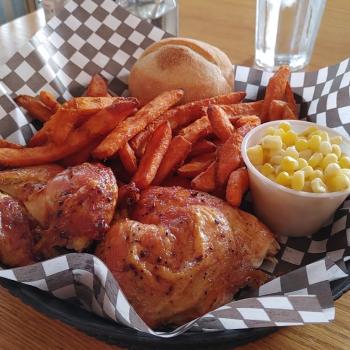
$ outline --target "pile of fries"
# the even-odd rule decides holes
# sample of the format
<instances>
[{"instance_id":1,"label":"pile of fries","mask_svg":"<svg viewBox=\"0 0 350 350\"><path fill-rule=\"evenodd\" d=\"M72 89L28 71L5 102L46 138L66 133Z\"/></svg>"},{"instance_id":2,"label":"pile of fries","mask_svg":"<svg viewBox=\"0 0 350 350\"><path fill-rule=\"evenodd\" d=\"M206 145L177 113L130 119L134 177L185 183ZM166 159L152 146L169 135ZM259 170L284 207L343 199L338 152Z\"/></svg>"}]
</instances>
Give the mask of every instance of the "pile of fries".
<instances>
[{"instance_id":1,"label":"pile of fries","mask_svg":"<svg viewBox=\"0 0 350 350\"><path fill-rule=\"evenodd\" d=\"M249 186L247 172L242 161L240 150L243 137L253 128L263 122L280 119L297 119L296 103L288 81L290 74L288 67L282 66L269 81L264 100L247 103L242 102L246 94L241 91L180 105L183 93L181 89L164 92L142 108L136 99L110 96L106 82L98 74L93 77L84 96L74 98L60 105L50 93L42 91L38 97L18 96L15 101L28 111L29 115L43 122L43 126L32 138L26 148L3 140L0 144L0 165L4 167L18 167L58 162L66 166L71 166L94 160L118 164L116 176L134 188L143 189L151 185L179 185L215 194L226 199L232 206L239 206L243 196Z\"/></svg>"}]
</instances>

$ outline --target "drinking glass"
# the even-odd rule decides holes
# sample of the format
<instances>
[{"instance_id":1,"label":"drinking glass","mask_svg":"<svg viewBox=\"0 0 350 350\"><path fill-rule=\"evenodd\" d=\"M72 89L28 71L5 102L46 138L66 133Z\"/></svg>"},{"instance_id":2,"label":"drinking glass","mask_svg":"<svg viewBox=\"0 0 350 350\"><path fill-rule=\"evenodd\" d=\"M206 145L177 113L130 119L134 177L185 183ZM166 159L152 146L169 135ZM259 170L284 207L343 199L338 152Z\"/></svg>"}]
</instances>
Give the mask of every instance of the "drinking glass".
<instances>
[{"instance_id":1,"label":"drinking glass","mask_svg":"<svg viewBox=\"0 0 350 350\"><path fill-rule=\"evenodd\" d=\"M176 0L116 0L119 4L135 15L150 22L154 25L176 36L178 33L178 9Z\"/></svg>"},{"instance_id":2,"label":"drinking glass","mask_svg":"<svg viewBox=\"0 0 350 350\"><path fill-rule=\"evenodd\" d=\"M276 70L279 65L289 65L292 70L298 70L306 66L310 60L324 10L326 2L326 0L257 0L256 7L255 57L255 64L258 66L270 71Z\"/></svg>"}]
</instances>

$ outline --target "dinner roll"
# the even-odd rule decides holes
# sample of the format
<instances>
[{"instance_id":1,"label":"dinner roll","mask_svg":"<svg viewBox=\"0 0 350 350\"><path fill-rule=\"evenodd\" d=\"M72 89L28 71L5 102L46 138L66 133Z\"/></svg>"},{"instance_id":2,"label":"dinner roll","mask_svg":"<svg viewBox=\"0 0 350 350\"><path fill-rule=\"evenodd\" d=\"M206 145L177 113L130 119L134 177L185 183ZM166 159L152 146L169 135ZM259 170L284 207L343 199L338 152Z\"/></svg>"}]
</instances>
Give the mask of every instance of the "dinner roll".
<instances>
[{"instance_id":1,"label":"dinner roll","mask_svg":"<svg viewBox=\"0 0 350 350\"><path fill-rule=\"evenodd\" d=\"M219 49L211 45L201 41L185 38L167 38L153 44L146 49L138 60L134 65L129 76L129 90L132 96L137 97L142 105L146 103L161 93L168 90L180 88L184 89L185 93L182 102L187 102L231 92L234 84L234 77L232 64L226 54Z\"/></svg>"}]
</instances>

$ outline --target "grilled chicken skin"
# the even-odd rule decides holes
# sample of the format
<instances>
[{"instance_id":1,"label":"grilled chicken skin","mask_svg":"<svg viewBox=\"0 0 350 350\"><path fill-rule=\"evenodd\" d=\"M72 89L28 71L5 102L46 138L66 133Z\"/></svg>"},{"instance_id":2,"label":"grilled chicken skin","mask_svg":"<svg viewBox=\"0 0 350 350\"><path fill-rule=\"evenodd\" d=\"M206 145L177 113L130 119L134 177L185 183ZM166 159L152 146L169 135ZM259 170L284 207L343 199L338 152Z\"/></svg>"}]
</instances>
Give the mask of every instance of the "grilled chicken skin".
<instances>
[{"instance_id":1,"label":"grilled chicken skin","mask_svg":"<svg viewBox=\"0 0 350 350\"><path fill-rule=\"evenodd\" d=\"M32 254L32 241L31 226L29 218L25 209L20 202L12 198L11 196L0 193L0 262L9 266L22 266L30 264L34 261Z\"/></svg>"},{"instance_id":2,"label":"grilled chicken skin","mask_svg":"<svg viewBox=\"0 0 350 350\"><path fill-rule=\"evenodd\" d=\"M0 190L8 193L23 202L30 215L40 224L40 237L34 248L35 256L47 258L56 255L56 247L62 247L82 251L94 240L102 239L113 217L117 199L118 190L115 178L110 168L97 164L84 163L64 170L56 165L41 166L18 169L18 175L16 169L0 172Z\"/></svg>"},{"instance_id":3,"label":"grilled chicken skin","mask_svg":"<svg viewBox=\"0 0 350 350\"><path fill-rule=\"evenodd\" d=\"M200 316L213 309L230 301L236 292L253 280L258 283L264 281L265 275L258 269L265 257L275 255L278 249L278 244L270 230L253 216L240 210L233 208L220 199L204 193L177 187L151 187L143 192L131 215L131 219L118 219L107 234L97 252L113 273L127 297L138 313L148 325L154 328L170 324L181 324Z\"/></svg>"}]
</instances>

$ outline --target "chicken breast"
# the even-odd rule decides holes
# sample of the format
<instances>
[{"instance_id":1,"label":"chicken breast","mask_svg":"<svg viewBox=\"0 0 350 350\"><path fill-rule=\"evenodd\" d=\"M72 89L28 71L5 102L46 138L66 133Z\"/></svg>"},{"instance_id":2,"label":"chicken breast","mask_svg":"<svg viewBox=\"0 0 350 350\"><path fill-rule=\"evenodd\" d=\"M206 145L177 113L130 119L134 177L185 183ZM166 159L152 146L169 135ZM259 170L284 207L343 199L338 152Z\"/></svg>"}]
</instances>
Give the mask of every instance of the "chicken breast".
<instances>
[{"instance_id":1,"label":"chicken breast","mask_svg":"<svg viewBox=\"0 0 350 350\"><path fill-rule=\"evenodd\" d=\"M265 257L275 255L278 249L278 244L270 230L253 216L238 209L233 208L220 199L208 194L179 187L151 187L141 193L140 199L133 210L130 219L118 219L107 234L97 252L111 270L129 300L143 320L150 326L154 328L170 324L179 325L198 317L230 301L238 290L251 282L260 283L265 280L265 275L257 270Z\"/></svg>"}]
</instances>

